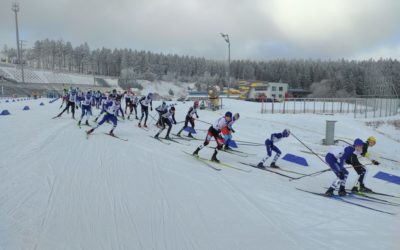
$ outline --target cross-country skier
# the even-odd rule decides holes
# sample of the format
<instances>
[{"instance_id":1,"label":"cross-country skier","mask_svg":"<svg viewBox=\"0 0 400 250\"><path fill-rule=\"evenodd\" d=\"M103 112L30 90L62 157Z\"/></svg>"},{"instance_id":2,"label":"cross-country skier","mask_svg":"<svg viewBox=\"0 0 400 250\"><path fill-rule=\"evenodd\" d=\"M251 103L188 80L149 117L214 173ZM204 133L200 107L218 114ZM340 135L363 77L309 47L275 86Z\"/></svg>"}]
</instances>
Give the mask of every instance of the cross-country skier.
<instances>
[{"instance_id":1,"label":"cross-country skier","mask_svg":"<svg viewBox=\"0 0 400 250\"><path fill-rule=\"evenodd\" d=\"M101 110L99 114L94 120L94 122L97 122L101 115L105 114L106 112L106 104L113 99L111 94L110 94L107 92L104 99L102 97L101 102Z\"/></svg>"},{"instance_id":2,"label":"cross-country skier","mask_svg":"<svg viewBox=\"0 0 400 250\"><path fill-rule=\"evenodd\" d=\"M137 115L137 107L139 100L139 99L135 94L134 92L131 92L132 96L132 105L130 110L130 114L128 115L128 119L130 119L131 114L132 116L132 110L133 112L132 108L134 109L135 113L135 119L137 120L139 119Z\"/></svg>"},{"instance_id":3,"label":"cross-country skier","mask_svg":"<svg viewBox=\"0 0 400 250\"><path fill-rule=\"evenodd\" d=\"M148 116L149 110L148 112L149 105L151 111L153 110L152 106L152 102L153 94L151 93L150 92L147 96L143 97L139 100L139 102L141 106L141 112L142 114L140 120L138 124L139 127L141 127L141 123L144 117L145 117L144 123L144 127L147 127L146 123L147 123Z\"/></svg>"},{"instance_id":4,"label":"cross-country skier","mask_svg":"<svg viewBox=\"0 0 400 250\"><path fill-rule=\"evenodd\" d=\"M94 102L93 96L91 90L89 90L84 97L83 101L82 99L81 108L82 112L78 125L79 127L81 124L81 122L84 116L86 116L86 120L85 125L89 126L91 125L87 122L91 114L92 115L91 109Z\"/></svg>"},{"instance_id":5,"label":"cross-country skier","mask_svg":"<svg viewBox=\"0 0 400 250\"><path fill-rule=\"evenodd\" d=\"M72 114L72 118L75 119L75 110L77 98L77 90L74 88L72 88L70 92L68 94L68 101L66 106L61 113L54 118L61 117L61 115L71 107Z\"/></svg>"},{"instance_id":6,"label":"cross-country skier","mask_svg":"<svg viewBox=\"0 0 400 250\"><path fill-rule=\"evenodd\" d=\"M220 151L224 142L224 141L221 135L220 136L221 130L224 127L231 121L232 117L232 113L228 111L229 112L226 112L224 117L219 118L214 125L210 126L205 140L203 144L198 147L193 153L194 156L198 156L199 151L203 148L209 144L210 140L214 137L215 141L216 141L217 145L212 156L211 161L218 162L220 161L216 158L219 149Z\"/></svg>"},{"instance_id":7,"label":"cross-country skier","mask_svg":"<svg viewBox=\"0 0 400 250\"><path fill-rule=\"evenodd\" d=\"M168 111L161 115L161 126L162 126L160 130L155 136L155 138L158 138L161 132L165 129L166 125L168 125L168 130L165 139L170 139L169 135L172 128L172 123L175 124L176 124L175 115L175 108L173 105Z\"/></svg>"},{"instance_id":8,"label":"cross-country skier","mask_svg":"<svg viewBox=\"0 0 400 250\"><path fill-rule=\"evenodd\" d=\"M229 150L231 149L229 146L230 142L232 138L232 133L235 133L235 131L232 127L232 126L240 117L239 113L235 113L232 119L227 125L227 126L221 129L221 132L224 137L224 150Z\"/></svg>"},{"instance_id":9,"label":"cross-country skier","mask_svg":"<svg viewBox=\"0 0 400 250\"><path fill-rule=\"evenodd\" d=\"M159 116L158 120L156 124L158 127L162 127L162 115L166 113L167 113L168 109L168 105L163 101L161 105L155 108L155 109L157 112Z\"/></svg>"},{"instance_id":10,"label":"cross-country skier","mask_svg":"<svg viewBox=\"0 0 400 250\"><path fill-rule=\"evenodd\" d=\"M265 142L267 154L262 160L262 161L258 163L257 167L261 168L265 168L264 165L265 161L272 156L272 151L276 152L276 154L271 164L270 165L271 168L278 168L278 166L276 166L276 162L279 158L281 154L281 152L279 148L275 146L275 143L279 141L284 138L286 138L290 136L290 130L286 128L283 132L279 133L275 133L271 134L270 138L266 139Z\"/></svg>"},{"instance_id":11,"label":"cross-country skier","mask_svg":"<svg viewBox=\"0 0 400 250\"><path fill-rule=\"evenodd\" d=\"M99 90L94 94L95 102L96 109L100 109L101 102L102 92L101 94L100 90Z\"/></svg>"},{"instance_id":12,"label":"cross-country skier","mask_svg":"<svg viewBox=\"0 0 400 250\"><path fill-rule=\"evenodd\" d=\"M114 99L108 100L105 106L106 113L103 117L101 121L93 128L87 131L87 134L91 134L94 130L101 126L104 122L108 121L112 122L113 126L109 133L109 135L114 136L114 131L117 126L117 113L120 108L121 104L121 96L119 95Z\"/></svg>"},{"instance_id":13,"label":"cross-country skier","mask_svg":"<svg viewBox=\"0 0 400 250\"><path fill-rule=\"evenodd\" d=\"M351 191L354 192L372 192L372 190L366 187L365 188L364 180L367 173L367 170L365 166L364 166L359 162L357 154L352 154L349 159L346 159L346 163L352 165L354 169L357 173L359 176L357 182ZM363 144L361 156L365 157L371 160L371 162L375 165L379 165L380 163L374 159L370 159L370 155L368 151L368 147L373 147L376 143L376 138L372 136L370 136Z\"/></svg>"},{"instance_id":14,"label":"cross-country skier","mask_svg":"<svg viewBox=\"0 0 400 250\"><path fill-rule=\"evenodd\" d=\"M349 172L348 172L344 166L345 161L349 159L354 153L358 155L362 153L363 145L363 141L357 137L354 142L352 146L348 146L344 148L342 147L335 147L325 156L325 160L337 177L325 194L327 196L333 196L333 193L339 184L339 193L338 191L339 196L344 196L347 194L345 190L345 185L347 178Z\"/></svg>"},{"instance_id":15,"label":"cross-country skier","mask_svg":"<svg viewBox=\"0 0 400 250\"><path fill-rule=\"evenodd\" d=\"M194 119L195 121L194 116L196 116L197 120L199 117L197 113L197 109L199 105L199 101L195 101L193 106L189 108L189 109L185 118L185 122L183 128L179 131L177 135L180 136L182 131L186 128L188 127L188 123L190 122L192 128L194 129L195 126ZM189 131L188 137L189 137L193 138L192 134Z\"/></svg>"},{"instance_id":16,"label":"cross-country skier","mask_svg":"<svg viewBox=\"0 0 400 250\"><path fill-rule=\"evenodd\" d=\"M68 101L68 91L69 90L65 89L63 91L62 99L62 103L59 108L60 110L63 106L65 102L65 105L67 105ZM68 115L69 113L69 108L67 111Z\"/></svg>"},{"instance_id":17,"label":"cross-country skier","mask_svg":"<svg viewBox=\"0 0 400 250\"><path fill-rule=\"evenodd\" d=\"M128 114L127 109L129 108L131 111L132 114L132 96L133 98L131 91L131 89L127 89L129 90L125 91L125 115L127 115Z\"/></svg>"}]
</instances>

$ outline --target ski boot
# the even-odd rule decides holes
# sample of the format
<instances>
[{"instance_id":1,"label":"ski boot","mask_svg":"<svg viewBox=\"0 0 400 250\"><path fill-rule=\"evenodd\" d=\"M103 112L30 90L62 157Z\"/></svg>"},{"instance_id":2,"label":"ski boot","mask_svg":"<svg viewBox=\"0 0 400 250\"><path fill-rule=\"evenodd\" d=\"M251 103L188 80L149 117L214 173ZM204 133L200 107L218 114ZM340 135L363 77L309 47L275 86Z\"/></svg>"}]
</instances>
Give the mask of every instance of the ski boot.
<instances>
[{"instance_id":1,"label":"ski boot","mask_svg":"<svg viewBox=\"0 0 400 250\"><path fill-rule=\"evenodd\" d=\"M352 193L356 193L359 192L358 187L356 186L354 186L351 190Z\"/></svg>"},{"instance_id":2,"label":"ski boot","mask_svg":"<svg viewBox=\"0 0 400 250\"><path fill-rule=\"evenodd\" d=\"M367 193L371 193L374 192L370 189L364 186L364 184L360 184L360 185L359 191L362 192Z\"/></svg>"},{"instance_id":3,"label":"ski boot","mask_svg":"<svg viewBox=\"0 0 400 250\"><path fill-rule=\"evenodd\" d=\"M78 126L81 126L81 119L78 123Z\"/></svg>"},{"instance_id":4,"label":"ski boot","mask_svg":"<svg viewBox=\"0 0 400 250\"><path fill-rule=\"evenodd\" d=\"M194 138L192 134L190 132L188 135L189 138Z\"/></svg>"},{"instance_id":5,"label":"ski boot","mask_svg":"<svg viewBox=\"0 0 400 250\"><path fill-rule=\"evenodd\" d=\"M334 196L334 192L333 194L334 190L334 188L330 187L325 193L325 196L331 197Z\"/></svg>"},{"instance_id":6,"label":"ski boot","mask_svg":"<svg viewBox=\"0 0 400 250\"><path fill-rule=\"evenodd\" d=\"M270 165L271 168L278 168L280 167L276 166L275 162L272 162Z\"/></svg>"},{"instance_id":7,"label":"ski boot","mask_svg":"<svg viewBox=\"0 0 400 250\"><path fill-rule=\"evenodd\" d=\"M181 137L181 131L179 131L176 135L179 137Z\"/></svg>"},{"instance_id":8,"label":"ski boot","mask_svg":"<svg viewBox=\"0 0 400 250\"><path fill-rule=\"evenodd\" d=\"M113 132L114 129L112 129L109 133L110 136L115 136Z\"/></svg>"},{"instance_id":9,"label":"ski boot","mask_svg":"<svg viewBox=\"0 0 400 250\"><path fill-rule=\"evenodd\" d=\"M214 153L211 159L211 161L218 163L220 163L220 161L216 158L217 152L218 151L214 151Z\"/></svg>"},{"instance_id":10,"label":"ski boot","mask_svg":"<svg viewBox=\"0 0 400 250\"><path fill-rule=\"evenodd\" d=\"M139 127L141 127L141 123L139 121L138 126Z\"/></svg>"},{"instance_id":11,"label":"ski boot","mask_svg":"<svg viewBox=\"0 0 400 250\"><path fill-rule=\"evenodd\" d=\"M159 139L159 134L157 133L154 137L155 139Z\"/></svg>"},{"instance_id":12,"label":"ski boot","mask_svg":"<svg viewBox=\"0 0 400 250\"><path fill-rule=\"evenodd\" d=\"M94 120L94 122L97 122L98 121L98 117L97 116Z\"/></svg>"},{"instance_id":13,"label":"ski boot","mask_svg":"<svg viewBox=\"0 0 400 250\"><path fill-rule=\"evenodd\" d=\"M165 138L167 140L171 140L171 139L168 134Z\"/></svg>"},{"instance_id":14,"label":"ski boot","mask_svg":"<svg viewBox=\"0 0 400 250\"><path fill-rule=\"evenodd\" d=\"M341 185L339 188L338 195L341 196L346 196L347 194L347 192L345 190L345 186Z\"/></svg>"},{"instance_id":15,"label":"ski boot","mask_svg":"<svg viewBox=\"0 0 400 250\"><path fill-rule=\"evenodd\" d=\"M199 146L192 154L194 156L198 157L199 155L198 154L200 150Z\"/></svg>"},{"instance_id":16,"label":"ski boot","mask_svg":"<svg viewBox=\"0 0 400 250\"><path fill-rule=\"evenodd\" d=\"M229 146L225 145L224 148L225 151L232 150Z\"/></svg>"},{"instance_id":17,"label":"ski boot","mask_svg":"<svg viewBox=\"0 0 400 250\"><path fill-rule=\"evenodd\" d=\"M136 116L135 119L138 120L139 120L138 116Z\"/></svg>"},{"instance_id":18,"label":"ski boot","mask_svg":"<svg viewBox=\"0 0 400 250\"><path fill-rule=\"evenodd\" d=\"M216 157L214 154L211 159L212 162L220 163L220 162Z\"/></svg>"},{"instance_id":19,"label":"ski boot","mask_svg":"<svg viewBox=\"0 0 400 250\"><path fill-rule=\"evenodd\" d=\"M94 130L94 128L91 129L85 132L88 134L91 134Z\"/></svg>"},{"instance_id":20,"label":"ski boot","mask_svg":"<svg viewBox=\"0 0 400 250\"><path fill-rule=\"evenodd\" d=\"M144 123L143 127L147 128L149 127L145 124Z\"/></svg>"},{"instance_id":21,"label":"ski boot","mask_svg":"<svg viewBox=\"0 0 400 250\"><path fill-rule=\"evenodd\" d=\"M85 124L86 126L90 126L90 123L89 125L88 120L86 120Z\"/></svg>"},{"instance_id":22,"label":"ski boot","mask_svg":"<svg viewBox=\"0 0 400 250\"><path fill-rule=\"evenodd\" d=\"M257 164L257 167L260 168L265 168L263 164L263 162L261 162Z\"/></svg>"}]
</instances>

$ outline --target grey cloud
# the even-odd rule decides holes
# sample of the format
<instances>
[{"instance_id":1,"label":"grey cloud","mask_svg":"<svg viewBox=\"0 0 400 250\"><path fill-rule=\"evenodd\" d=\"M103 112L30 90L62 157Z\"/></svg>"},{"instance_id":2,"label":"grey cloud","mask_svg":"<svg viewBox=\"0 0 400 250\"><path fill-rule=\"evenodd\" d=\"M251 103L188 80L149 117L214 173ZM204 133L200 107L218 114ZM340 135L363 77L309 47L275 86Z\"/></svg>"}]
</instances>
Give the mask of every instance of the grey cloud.
<instances>
[{"instance_id":1,"label":"grey cloud","mask_svg":"<svg viewBox=\"0 0 400 250\"><path fill-rule=\"evenodd\" d=\"M300 58L331 58L350 57L372 48L382 49L387 40L400 32L400 1L390 0L337 0L333 1L323 0L264 0L240 1L218 0L154 0L150 1L138 0L121 0L117 1L101 0L87 0L83 1L73 0L21 0L20 22L21 26L21 39L28 40L31 46L35 40L47 38L70 40L74 45L87 41L92 48L109 47L140 49L151 50L157 52L185 54L209 58L222 59L226 58L226 44L219 35L219 31L229 33L232 41L232 57L239 59ZM15 45L15 39L13 15L10 9L11 1L2 0L0 4L0 47L4 44Z\"/></svg>"}]
</instances>

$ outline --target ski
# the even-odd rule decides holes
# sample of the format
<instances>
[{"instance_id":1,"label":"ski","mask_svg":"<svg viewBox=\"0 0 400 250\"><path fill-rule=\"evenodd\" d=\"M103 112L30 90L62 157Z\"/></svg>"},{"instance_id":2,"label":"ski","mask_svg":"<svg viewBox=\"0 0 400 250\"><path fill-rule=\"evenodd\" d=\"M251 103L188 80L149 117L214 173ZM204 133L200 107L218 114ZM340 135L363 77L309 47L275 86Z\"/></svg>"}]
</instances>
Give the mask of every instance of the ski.
<instances>
[{"instance_id":1,"label":"ski","mask_svg":"<svg viewBox=\"0 0 400 250\"><path fill-rule=\"evenodd\" d=\"M121 138L117 136L109 134L110 133L104 133L104 134L117 139L124 141L128 141L128 139Z\"/></svg>"},{"instance_id":2,"label":"ski","mask_svg":"<svg viewBox=\"0 0 400 250\"><path fill-rule=\"evenodd\" d=\"M248 155L237 153L233 151L229 150L222 149L221 151L220 149L220 151L230 154L238 156L244 158L248 157Z\"/></svg>"},{"instance_id":3,"label":"ski","mask_svg":"<svg viewBox=\"0 0 400 250\"><path fill-rule=\"evenodd\" d=\"M347 192L352 194L352 195L364 197L374 201L376 201L380 203L395 206L400 206L400 203L393 202L386 200L382 199L367 195L366 193L360 192L351 192L351 190L346 190Z\"/></svg>"},{"instance_id":4,"label":"ski","mask_svg":"<svg viewBox=\"0 0 400 250\"><path fill-rule=\"evenodd\" d=\"M173 134L173 135L178 137L184 140L190 141L195 140L200 140L200 139L193 137L184 136L176 134Z\"/></svg>"},{"instance_id":5,"label":"ski","mask_svg":"<svg viewBox=\"0 0 400 250\"><path fill-rule=\"evenodd\" d=\"M302 191L307 193L316 195L327 198L335 200L344 202L345 203L360 207L373 211L379 212L381 213L393 215L395 215L397 214L393 213L378 209L364 205L354 202L347 200L339 196L334 195L334 196L331 197L327 196L323 193L314 192L298 188L296 188L297 190Z\"/></svg>"},{"instance_id":6,"label":"ski","mask_svg":"<svg viewBox=\"0 0 400 250\"><path fill-rule=\"evenodd\" d=\"M253 164L246 163L242 162L238 162L244 165L250 166L254 168L258 168L257 169L273 173L287 178L291 179L295 178L294 177L284 174L281 173L270 169L264 168L260 168Z\"/></svg>"},{"instance_id":7,"label":"ski","mask_svg":"<svg viewBox=\"0 0 400 250\"><path fill-rule=\"evenodd\" d=\"M172 143L159 139L161 138L157 138L153 136L150 135L148 136L164 144L169 145Z\"/></svg>"},{"instance_id":8,"label":"ski","mask_svg":"<svg viewBox=\"0 0 400 250\"><path fill-rule=\"evenodd\" d=\"M254 154L245 152L238 150L233 149L229 149L230 151L239 153L248 155L249 156L255 156L258 154Z\"/></svg>"},{"instance_id":9,"label":"ski","mask_svg":"<svg viewBox=\"0 0 400 250\"><path fill-rule=\"evenodd\" d=\"M301 173L294 171L283 169L279 167L280 168L272 168L266 169L269 167L265 168L260 168L256 166L258 165L250 163L239 162L242 164L250 166L261 169L262 170L267 170L267 171L269 170L274 171L271 169L276 169L276 170L285 172L290 173L296 174L299 175L304 176L307 174Z\"/></svg>"},{"instance_id":10,"label":"ski","mask_svg":"<svg viewBox=\"0 0 400 250\"><path fill-rule=\"evenodd\" d=\"M176 138L165 139L167 138L160 138L158 139L170 141L175 143L183 145L190 146L189 144L186 144L182 142L175 140L174 139Z\"/></svg>"},{"instance_id":11,"label":"ski","mask_svg":"<svg viewBox=\"0 0 400 250\"><path fill-rule=\"evenodd\" d=\"M138 126L137 124L137 127L144 130L149 131L150 129L142 126Z\"/></svg>"},{"instance_id":12,"label":"ski","mask_svg":"<svg viewBox=\"0 0 400 250\"><path fill-rule=\"evenodd\" d=\"M399 196L392 195L383 193L376 192L372 191L373 192L368 192L368 194L378 195L388 197L396 198L400 198Z\"/></svg>"},{"instance_id":13,"label":"ski","mask_svg":"<svg viewBox=\"0 0 400 250\"><path fill-rule=\"evenodd\" d=\"M188 155L195 159L196 159L212 169L217 171L221 171L222 169L216 167L209 163L208 164L208 160L204 158L196 156L195 156L192 154L182 150L182 152L183 152Z\"/></svg>"}]
</instances>

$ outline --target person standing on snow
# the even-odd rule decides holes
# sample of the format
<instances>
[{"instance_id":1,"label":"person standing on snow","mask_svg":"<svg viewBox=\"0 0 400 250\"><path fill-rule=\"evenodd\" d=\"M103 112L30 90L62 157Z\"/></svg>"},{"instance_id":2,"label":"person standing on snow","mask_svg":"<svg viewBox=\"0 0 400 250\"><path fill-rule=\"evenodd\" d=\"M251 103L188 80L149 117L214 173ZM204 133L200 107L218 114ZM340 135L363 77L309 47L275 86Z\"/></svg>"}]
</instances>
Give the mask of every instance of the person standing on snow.
<instances>
[{"instance_id":1,"label":"person standing on snow","mask_svg":"<svg viewBox=\"0 0 400 250\"><path fill-rule=\"evenodd\" d=\"M235 133L235 131L232 127L232 126L240 117L239 113L235 113L233 116L232 120L227 124L227 126L221 129L221 132L224 137L224 150L231 150L231 148L229 146L230 142L232 139L232 133Z\"/></svg>"},{"instance_id":2,"label":"person standing on snow","mask_svg":"<svg viewBox=\"0 0 400 250\"><path fill-rule=\"evenodd\" d=\"M217 159L218 150L221 150L223 145L224 141L220 133L221 133L221 129L227 125L232 119L232 113L228 111L228 112L225 113L225 116L220 118L216 121L214 125L210 126L205 140L203 144L198 147L197 148L193 153L194 156L198 156L199 151L203 148L208 145L211 139L214 138L217 144L217 147L216 147L212 156L211 161L217 162L217 163L221 162Z\"/></svg>"},{"instance_id":3,"label":"person standing on snow","mask_svg":"<svg viewBox=\"0 0 400 250\"><path fill-rule=\"evenodd\" d=\"M194 129L195 126L194 119L195 121L194 116L196 116L197 120L199 117L197 113L197 109L199 105L199 101L195 101L193 106L189 108L189 109L185 118L185 122L183 128L176 134L179 136L180 136L182 131L186 128L188 127L188 123L190 122L192 128ZM189 131L188 137L189 137L193 138L192 134Z\"/></svg>"},{"instance_id":4,"label":"person standing on snow","mask_svg":"<svg viewBox=\"0 0 400 250\"><path fill-rule=\"evenodd\" d=\"M279 148L275 146L275 144L284 138L286 138L290 136L290 131L289 129L285 129L282 133L275 133L271 134L270 138L266 139L265 142L267 154L262 160L262 161L258 163L257 167L261 168L265 168L264 165L265 161L272 156L272 152L273 150L276 154L271 164L270 165L271 168L278 168L280 167L276 166L276 162L279 158L281 154L281 152Z\"/></svg>"},{"instance_id":5,"label":"person standing on snow","mask_svg":"<svg viewBox=\"0 0 400 250\"><path fill-rule=\"evenodd\" d=\"M77 89L73 88L71 88L70 92L68 94L68 101L66 106L62 112L55 117L54 118L62 117L60 116L71 107L72 117L74 120L75 118L75 109L78 96Z\"/></svg>"},{"instance_id":6,"label":"person standing on snow","mask_svg":"<svg viewBox=\"0 0 400 250\"><path fill-rule=\"evenodd\" d=\"M141 123L144 117L145 117L144 123L144 127L148 128L147 127L146 123L147 123L148 116L149 110L148 112L149 105L151 111L153 110L152 106L152 102L153 94L151 93L150 92L147 96L143 97L139 100L139 102L141 106L141 112L142 114L140 120L138 124L139 127L141 127Z\"/></svg>"},{"instance_id":7,"label":"person standing on snow","mask_svg":"<svg viewBox=\"0 0 400 250\"><path fill-rule=\"evenodd\" d=\"M156 125L161 128L163 126L162 121L162 115L168 112L168 105L163 100L162 104L155 109L157 112L159 116L158 120L156 124Z\"/></svg>"},{"instance_id":8,"label":"person standing on snow","mask_svg":"<svg viewBox=\"0 0 400 250\"><path fill-rule=\"evenodd\" d=\"M81 110L82 113L78 124L79 127L81 124L81 122L84 116L86 116L86 120L85 125L90 126L88 122L89 118L92 113L91 110L94 103L92 92L89 90L84 97L83 101L82 99Z\"/></svg>"},{"instance_id":9,"label":"person standing on snow","mask_svg":"<svg viewBox=\"0 0 400 250\"><path fill-rule=\"evenodd\" d=\"M330 167L337 177L326 192L325 195L328 196L333 196L333 193L339 185L339 190L338 192L339 196L346 196L347 194L345 188L345 184L349 173L344 166L344 164L347 160L351 158L353 154L360 155L362 152L364 142L358 138L354 141L353 145L345 147L346 148L340 147L336 147L331 150L326 154L325 159L326 162Z\"/></svg>"},{"instance_id":10,"label":"person standing on snow","mask_svg":"<svg viewBox=\"0 0 400 250\"><path fill-rule=\"evenodd\" d=\"M170 139L169 135L172 128L172 123L175 124L176 124L175 115L175 108L173 105L168 111L161 115L161 126L162 126L160 130L155 136L155 137L157 140L161 132L165 129L166 125L168 125L168 130L165 139Z\"/></svg>"},{"instance_id":11,"label":"person standing on snow","mask_svg":"<svg viewBox=\"0 0 400 250\"><path fill-rule=\"evenodd\" d=\"M105 109L106 113L103 117L101 121L97 124L97 126L91 129L86 132L87 134L91 134L94 130L101 126L104 122L108 121L112 122L113 126L108 135L115 136L113 132L117 126L117 113L119 110L121 106L121 95L117 95L115 99L111 99L106 102L105 105Z\"/></svg>"},{"instance_id":12,"label":"person standing on snow","mask_svg":"<svg viewBox=\"0 0 400 250\"><path fill-rule=\"evenodd\" d=\"M352 165L354 169L357 173L359 176L356 183L352 189L351 191L354 192L372 192L372 190L366 187L365 188L364 180L367 173L367 171L366 167L359 162L357 154L353 154L349 157L351 158L346 159L346 163ZM370 136L365 143L364 141L363 144L361 155L362 156L371 160L371 162L375 165L379 165L380 163L374 159L370 159L370 155L368 151L368 147L373 147L376 143L376 138L372 136Z\"/></svg>"}]
</instances>

